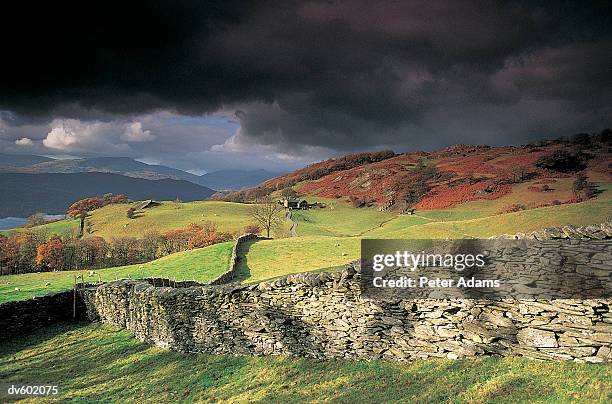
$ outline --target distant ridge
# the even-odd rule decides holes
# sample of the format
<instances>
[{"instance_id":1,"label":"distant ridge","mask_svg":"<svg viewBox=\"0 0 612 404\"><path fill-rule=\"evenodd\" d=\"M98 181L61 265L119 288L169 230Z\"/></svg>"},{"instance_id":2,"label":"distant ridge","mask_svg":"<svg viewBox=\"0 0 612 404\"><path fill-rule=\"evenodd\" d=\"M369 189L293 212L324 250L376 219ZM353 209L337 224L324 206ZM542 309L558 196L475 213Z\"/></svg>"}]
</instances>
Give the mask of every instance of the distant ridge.
<instances>
[{"instance_id":1,"label":"distant ridge","mask_svg":"<svg viewBox=\"0 0 612 404\"><path fill-rule=\"evenodd\" d=\"M253 170L223 170L211 172L200 176L178 169L165 166L144 163L128 157L102 157L71 159L52 159L44 157L28 155L0 155L0 172L14 172L35 174L50 173L72 173L97 172L119 174L131 177L148 179L153 180L166 178L180 180L184 180L218 190L235 190L245 187L249 187L257 185L280 174L261 169Z\"/></svg>"},{"instance_id":2,"label":"distant ridge","mask_svg":"<svg viewBox=\"0 0 612 404\"><path fill-rule=\"evenodd\" d=\"M41 156L33 155L16 155L6 154L0 153L0 167L14 167L16 168L30 166L32 165L50 161L53 161L53 159Z\"/></svg>"},{"instance_id":3,"label":"distant ridge","mask_svg":"<svg viewBox=\"0 0 612 404\"><path fill-rule=\"evenodd\" d=\"M76 200L87 197L99 196L105 193L124 194L135 200L151 199L160 200L173 200L177 198L185 202L206 199L215 192L212 189L186 181L169 179L149 180L124 176L116 174L100 173L40 174L8 173L0 173L0 218L10 216L25 217L36 212L43 212L51 214L58 214L65 213L67 206Z\"/></svg>"},{"instance_id":4,"label":"distant ridge","mask_svg":"<svg viewBox=\"0 0 612 404\"><path fill-rule=\"evenodd\" d=\"M246 187L254 186L273 178L277 177L281 173L276 173L261 169L256 170L222 170L216 171L202 175L200 184L204 185L213 189L222 191L225 190L237 190Z\"/></svg>"}]
</instances>

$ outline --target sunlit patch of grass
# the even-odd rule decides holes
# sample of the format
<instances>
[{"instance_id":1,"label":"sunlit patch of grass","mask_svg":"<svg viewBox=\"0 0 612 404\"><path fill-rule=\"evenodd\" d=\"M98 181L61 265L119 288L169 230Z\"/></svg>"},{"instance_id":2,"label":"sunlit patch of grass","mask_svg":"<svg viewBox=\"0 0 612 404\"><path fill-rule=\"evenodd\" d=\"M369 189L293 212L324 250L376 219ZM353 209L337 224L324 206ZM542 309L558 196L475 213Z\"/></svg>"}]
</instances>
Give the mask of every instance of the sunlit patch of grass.
<instances>
[{"instance_id":1,"label":"sunlit patch of grass","mask_svg":"<svg viewBox=\"0 0 612 404\"><path fill-rule=\"evenodd\" d=\"M468 360L431 360L402 363L377 361L319 360L282 357L244 357L201 355L187 355L161 350L136 341L127 331L97 324L77 324L55 325L27 337L18 339L0 346L0 379L4 382L42 381L60 384L63 400L98 402L175 402L179 401L256 402L422 402L431 403L448 402L487 403L547 402L606 403L612 398L612 368L608 365L534 361L521 358L484 358Z\"/></svg>"},{"instance_id":2,"label":"sunlit patch of grass","mask_svg":"<svg viewBox=\"0 0 612 404\"><path fill-rule=\"evenodd\" d=\"M67 271L34 273L4 276L0 277L0 304L8 301L21 300L50 293L69 289L73 287L74 276L83 275L86 282L98 282L98 274L103 282L124 278L136 278L159 277L178 280L196 280L202 282L210 281L228 269L233 246L233 242L226 242L206 247L169 255L149 263L107 268L96 270L93 277L88 276L88 271ZM19 291L14 289L19 287Z\"/></svg>"}]
</instances>

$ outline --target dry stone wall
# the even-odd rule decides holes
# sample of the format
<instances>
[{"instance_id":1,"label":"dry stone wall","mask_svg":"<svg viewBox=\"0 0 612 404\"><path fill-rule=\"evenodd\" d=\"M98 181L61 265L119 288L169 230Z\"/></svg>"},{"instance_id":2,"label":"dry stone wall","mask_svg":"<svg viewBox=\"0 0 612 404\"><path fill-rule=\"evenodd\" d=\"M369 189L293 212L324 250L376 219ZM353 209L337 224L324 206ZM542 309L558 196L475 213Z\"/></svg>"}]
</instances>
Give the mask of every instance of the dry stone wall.
<instances>
[{"instance_id":1,"label":"dry stone wall","mask_svg":"<svg viewBox=\"0 0 612 404\"><path fill-rule=\"evenodd\" d=\"M126 328L141 340L166 348L183 352L205 352L217 354L256 355L288 355L321 358L339 358L409 360L434 357L458 358L483 355L522 356L541 359L603 362L611 360L612 336L611 300L603 299L579 300L525 301L512 300L494 301L463 299L427 299L386 302L363 299L360 295L360 268L353 264L345 269L331 273L289 275L275 280L249 286L229 285L183 288L156 288L146 282L129 280L118 281L83 291L88 318Z\"/></svg>"},{"instance_id":2,"label":"dry stone wall","mask_svg":"<svg viewBox=\"0 0 612 404\"><path fill-rule=\"evenodd\" d=\"M232 281L236 276L238 272L239 268L239 264L241 257L241 249L244 243L248 241L259 239L266 239L263 237L261 237L255 234L250 233L238 237L234 245L231 256L230 261L229 269L225 272L214 279L208 284L212 285L216 285L228 283Z\"/></svg>"},{"instance_id":3,"label":"dry stone wall","mask_svg":"<svg viewBox=\"0 0 612 404\"><path fill-rule=\"evenodd\" d=\"M608 362L612 360L612 299L522 301L509 299L498 301L467 299L415 299L384 302L362 298L360 288L361 269L355 264L331 273L291 275L254 285L178 283L169 287L161 280L121 280L98 286L89 286L79 292L77 311L89 319L128 328L138 339L166 348L184 352L247 355L288 355L321 358L339 358L409 360L434 357L460 358L483 355L520 356L542 359L593 362ZM25 301L0 304L0 340L55 322L72 318L73 299L71 291ZM584 238L607 239L612 236L612 225L606 224L568 230ZM227 281L234 278L240 242L236 244ZM557 229L547 229L544 238L568 238L567 233Z\"/></svg>"},{"instance_id":4,"label":"dry stone wall","mask_svg":"<svg viewBox=\"0 0 612 404\"><path fill-rule=\"evenodd\" d=\"M67 291L21 301L7 302L0 305L0 340L7 340L13 338L19 337L29 332L60 321L72 320L74 312L74 291ZM84 307L81 299L77 299L77 304L76 309L77 319L84 319Z\"/></svg>"}]
</instances>

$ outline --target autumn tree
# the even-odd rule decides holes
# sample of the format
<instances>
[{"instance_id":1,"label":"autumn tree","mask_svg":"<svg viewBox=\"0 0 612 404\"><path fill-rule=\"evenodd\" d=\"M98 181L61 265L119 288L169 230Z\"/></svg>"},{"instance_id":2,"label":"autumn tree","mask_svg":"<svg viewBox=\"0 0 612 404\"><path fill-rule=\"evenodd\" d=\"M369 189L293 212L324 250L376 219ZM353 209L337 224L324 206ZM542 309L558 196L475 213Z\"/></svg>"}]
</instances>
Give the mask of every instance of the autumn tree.
<instances>
[{"instance_id":1,"label":"autumn tree","mask_svg":"<svg viewBox=\"0 0 612 404\"><path fill-rule=\"evenodd\" d=\"M260 203L252 205L249 212L251 218L265 230L268 238L270 236L270 232L279 226L282 222L281 212L283 211L283 207L269 196L266 196Z\"/></svg>"},{"instance_id":2,"label":"autumn tree","mask_svg":"<svg viewBox=\"0 0 612 404\"><path fill-rule=\"evenodd\" d=\"M42 266L54 271L62 269L64 264L64 244L60 237L55 236L37 247L36 260L37 265Z\"/></svg>"},{"instance_id":3,"label":"autumn tree","mask_svg":"<svg viewBox=\"0 0 612 404\"><path fill-rule=\"evenodd\" d=\"M80 241L81 265L89 267L98 266L104 263L109 249L108 243L101 237L96 236L92 237L88 237Z\"/></svg>"},{"instance_id":4,"label":"autumn tree","mask_svg":"<svg viewBox=\"0 0 612 404\"><path fill-rule=\"evenodd\" d=\"M142 250L143 258L148 261L156 259L157 257L159 247L162 245L162 237L160 233L156 229L151 229L144 233L142 238L140 241Z\"/></svg>"},{"instance_id":5,"label":"autumn tree","mask_svg":"<svg viewBox=\"0 0 612 404\"><path fill-rule=\"evenodd\" d=\"M126 195L122 194L118 194L111 197L111 204L119 204L126 203L128 202L128 198Z\"/></svg>"},{"instance_id":6,"label":"autumn tree","mask_svg":"<svg viewBox=\"0 0 612 404\"><path fill-rule=\"evenodd\" d=\"M79 233L78 237L82 237L84 233L84 228L85 220L88 216L88 212L99 208L104 206L104 199L97 197L90 198L81 199L77 201L70 205L67 211L68 216L74 218L79 218L80 220Z\"/></svg>"},{"instance_id":7,"label":"autumn tree","mask_svg":"<svg viewBox=\"0 0 612 404\"><path fill-rule=\"evenodd\" d=\"M117 237L111 239L110 248L110 254L114 265L126 265L137 262L142 258L138 246L138 239L131 237Z\"/></svg>"},{"instance_id":8,"label":"autumn tree","mask_svg":"<svg viewBox=\"0 0 612 404\"><path fill-rule=\"evenodd\" d=\"M45 215L42 213L38 212L33 214L26 219L26 223L22 226L27 228L42 225L46 223L47 221Z\"/></svg>"}]
</instances>

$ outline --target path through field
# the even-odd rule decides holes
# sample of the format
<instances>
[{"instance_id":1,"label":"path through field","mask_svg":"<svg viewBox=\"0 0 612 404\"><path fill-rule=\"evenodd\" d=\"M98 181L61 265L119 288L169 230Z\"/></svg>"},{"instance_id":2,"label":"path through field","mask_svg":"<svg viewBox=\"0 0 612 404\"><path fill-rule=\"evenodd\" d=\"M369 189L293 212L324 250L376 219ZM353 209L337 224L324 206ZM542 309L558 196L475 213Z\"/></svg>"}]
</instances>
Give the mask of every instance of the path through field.
<instances>
[{"instance_id":1,"label":"path through field","mask_svg":"<svg viewBox=\"0 0 612 404\"><path fill-rule=\"evenodd\" d=\"M293 220L292 215L292 210L290 209L288 209L286 215L286 219L290 221L291 222L291 226L290 231L291 237L298 237L297 230L296 232L297 226L297 222Z\"/></svg>"}]
</instances>

